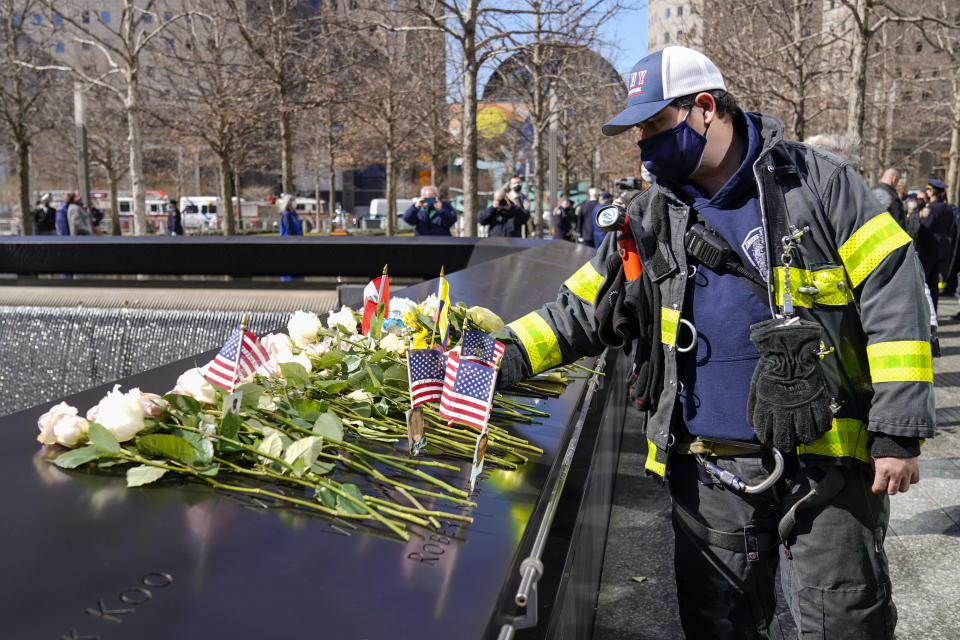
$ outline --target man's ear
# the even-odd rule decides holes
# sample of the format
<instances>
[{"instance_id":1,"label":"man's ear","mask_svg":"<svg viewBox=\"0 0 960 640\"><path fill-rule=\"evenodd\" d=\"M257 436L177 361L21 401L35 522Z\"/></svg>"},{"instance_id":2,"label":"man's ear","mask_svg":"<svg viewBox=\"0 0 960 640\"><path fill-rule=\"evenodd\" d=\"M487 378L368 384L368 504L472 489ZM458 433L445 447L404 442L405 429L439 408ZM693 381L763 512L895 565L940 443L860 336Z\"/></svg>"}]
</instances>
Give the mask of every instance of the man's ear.
<instances>
[{"instance_id":1,"label":"man's ear","mask_svg":"<svg viewBox=\"0 0 960 640\"><path fill-rule=\"evenodd\" d=\"M702 92L695 97L694 106L700 107L703 112L703 121L706 126L711 125L718 116L715 98L710 93Z\"/></svg>"}]
</instances>

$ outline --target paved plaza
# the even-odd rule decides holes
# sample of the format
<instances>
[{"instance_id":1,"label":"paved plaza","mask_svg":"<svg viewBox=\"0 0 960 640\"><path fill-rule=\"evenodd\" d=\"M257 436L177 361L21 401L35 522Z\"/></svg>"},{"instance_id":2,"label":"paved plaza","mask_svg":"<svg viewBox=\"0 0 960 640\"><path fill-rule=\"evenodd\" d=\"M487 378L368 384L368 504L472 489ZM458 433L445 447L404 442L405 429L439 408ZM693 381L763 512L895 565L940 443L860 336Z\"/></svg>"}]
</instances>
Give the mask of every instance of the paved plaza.
<instances>
[{"instance_id":1,"label":"paved plaza","mask_svg":"<svg viewBox=\"0 0 960 640\"><path fill-rule=\"evenodd\" d=\"M960 637L960 322L952 318L960 309L953 297L941 300L940 311L942 357L934 360L938 435L925 443L920 461L921 481L908 492L891 498L891 519L886 546L899 616L898 639L953 640ZM642 433L635 429L625 432L594 631L594 640L665 640L683 637L679 624L673 575L673 548L667 488L643 474L642 460L646 445ZM779 617L781 634L785 639L797 637L789 614L781 604Z\"/></svg>"}]
</instances>

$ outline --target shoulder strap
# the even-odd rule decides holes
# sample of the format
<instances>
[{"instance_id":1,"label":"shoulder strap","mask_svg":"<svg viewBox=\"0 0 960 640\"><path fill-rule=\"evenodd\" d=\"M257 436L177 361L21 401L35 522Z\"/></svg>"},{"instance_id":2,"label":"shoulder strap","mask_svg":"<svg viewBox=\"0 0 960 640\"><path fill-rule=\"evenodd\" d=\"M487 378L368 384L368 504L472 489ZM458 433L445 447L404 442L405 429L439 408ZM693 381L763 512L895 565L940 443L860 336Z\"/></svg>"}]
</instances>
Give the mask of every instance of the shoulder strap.
<instances>
[{"instance_id":1,"label":"shoulder strap","mask_svg":"<svg viewBox=\"0 0 960 640\"><path fill-rule=\"evenodd\" d=\"M727 262L724 266L725 271L739 278L764 304L768 304L769 295L767 289L767 285L758 269L752 265L745 263L727 239L710 225L700 212L691 207L693 221L698 222L730 247L730 254Z\"/></svg>"}]
</instances>

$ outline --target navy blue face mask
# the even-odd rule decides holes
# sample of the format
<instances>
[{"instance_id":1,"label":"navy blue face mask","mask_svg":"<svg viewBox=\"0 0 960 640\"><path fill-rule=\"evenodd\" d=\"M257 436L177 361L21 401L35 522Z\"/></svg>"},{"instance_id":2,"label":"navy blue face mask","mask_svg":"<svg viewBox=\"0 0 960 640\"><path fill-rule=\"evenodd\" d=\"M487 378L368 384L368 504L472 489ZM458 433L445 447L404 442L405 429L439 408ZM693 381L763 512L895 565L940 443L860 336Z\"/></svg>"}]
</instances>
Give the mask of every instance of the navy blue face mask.
<instances>
[{"instance_id":1,"label":"navy blue face mask","mask_svg":"<svg viewBox=\"0 0 960 640\"><path fill-rule=\"evenodd\" d=\"M699 168L706 143L705 134L700 134L686 122L688 116L672 128L636 142L642 153L642 162L645 168L660 180L679 181L687 178Z\"/></svg>"}]
</instances>

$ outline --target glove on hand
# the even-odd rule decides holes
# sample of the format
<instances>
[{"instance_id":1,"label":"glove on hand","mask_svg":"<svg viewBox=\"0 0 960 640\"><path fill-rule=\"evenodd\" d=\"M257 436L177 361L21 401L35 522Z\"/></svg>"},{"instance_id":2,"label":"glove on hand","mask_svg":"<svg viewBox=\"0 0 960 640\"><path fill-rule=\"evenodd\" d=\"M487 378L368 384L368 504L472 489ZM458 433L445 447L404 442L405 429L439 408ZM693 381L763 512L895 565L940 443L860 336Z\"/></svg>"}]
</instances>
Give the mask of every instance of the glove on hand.
<instances>
[{"instance_id":1,"label":"glove on hand","mask_svg":"<svg viewBox=\"0 0 960 640\"><path fill-rule=\"evenodd\" d=\"M528 377L531 373L527 368L525 357L520 346L512 342L505 343L504 353L501 360L498 378L497 377L496 388L500 389Z\"/></svg>"},{"instance_id":2,"label":"glove on hand","mask_svg":"<svg viewBox=\"0 0 960 640\"><path fill-rule=\"evenodd\" d=\"M822 330L819 324L798 319L788 322L782 319L771 319L752 325L750 338L760 353L760 358L752 377L747 407L747 419L761 443L772 445L786 453L801 443L811 444L831 427L832 413L830 408L831 398L817 353L820 344Z\"/></svg>"}]
</instances>

